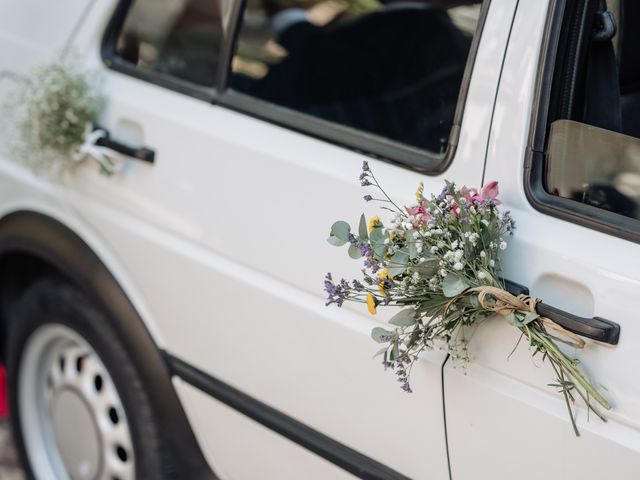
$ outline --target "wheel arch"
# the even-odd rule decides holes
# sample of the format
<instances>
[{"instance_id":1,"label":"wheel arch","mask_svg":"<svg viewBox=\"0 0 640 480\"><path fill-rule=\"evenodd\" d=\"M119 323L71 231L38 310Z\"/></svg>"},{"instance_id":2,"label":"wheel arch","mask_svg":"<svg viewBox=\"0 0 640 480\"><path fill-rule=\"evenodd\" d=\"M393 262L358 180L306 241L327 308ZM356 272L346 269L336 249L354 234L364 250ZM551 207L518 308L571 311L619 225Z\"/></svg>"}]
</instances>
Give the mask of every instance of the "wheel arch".
<instances>
[{"instance_id":1,"label":"wheel arch","mask_svg":"<svg viewBox=\"0 0 640 480\"><path fill-rule=\"evenodd\" d=\"M48 215L34 211L22 210L7 214L0 221L0 358L4 358L5 335L11 320L11 308L29 286L43 275L55 273L61 275L80 289L103 310L112 323L139 371L146 389L153 400L155 418L160 423L165 434L163 442L172 461L170 469L175 471L176 478L215 478L202 454L171 382L171 376L163 352L155 343L147 327L121 286L92 248L76 233L62 222Z\"/></svg>"}]
</instances>

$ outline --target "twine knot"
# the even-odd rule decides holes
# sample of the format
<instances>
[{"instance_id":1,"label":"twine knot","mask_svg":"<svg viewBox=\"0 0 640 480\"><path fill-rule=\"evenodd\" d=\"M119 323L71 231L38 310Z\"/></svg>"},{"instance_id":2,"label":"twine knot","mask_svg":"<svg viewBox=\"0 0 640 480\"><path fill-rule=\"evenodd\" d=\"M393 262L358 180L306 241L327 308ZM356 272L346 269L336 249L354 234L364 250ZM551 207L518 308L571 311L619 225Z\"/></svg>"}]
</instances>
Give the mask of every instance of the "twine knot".
<instances>
[{"instance_id":1,"label":"twine knot","mask_svg":"<svg viewBox=\"0 0 640 480\"><path fill-rule=\"evenodd\" d=\"M481 286L467 290L467 292L477 293L480 305L486 310L492 311L504 317L512 313L521 312L532 312L536 313L536 307L541 298L521 294L516 296L501 288L489 286ZM585 344L584 340L547 317L540 316L534 320L540 322L547 331L554 332L556 335L549 334L553 339L566 344L575 348L583 348Z\"/></svg>"}]
</instances>

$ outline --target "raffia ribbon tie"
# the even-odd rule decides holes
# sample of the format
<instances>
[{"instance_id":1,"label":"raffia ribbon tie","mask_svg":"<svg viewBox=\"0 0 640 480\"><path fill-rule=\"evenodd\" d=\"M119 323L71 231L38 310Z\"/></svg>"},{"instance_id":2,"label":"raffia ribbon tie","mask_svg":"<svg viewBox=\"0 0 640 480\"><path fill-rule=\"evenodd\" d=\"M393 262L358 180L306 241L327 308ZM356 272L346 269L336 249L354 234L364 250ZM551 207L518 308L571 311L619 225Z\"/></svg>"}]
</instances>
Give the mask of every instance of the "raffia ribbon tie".
<instances>
[{"instance_id":1,"label":"raffia ribbon tie","mask_svg":"<svg viewBox=\"0 0 640 480\"><path fill-rule=\"evenodd\" d=\"M467 292L473 292L478 294L478 300L481 306L487 310L493 311L502 316L506 316L517 311L536 312L536 305L541 301L540 298L523 295L515 296L508 292L500 288L489 286L482 286L469 289ZM541 316L535 320L539 321L553 339L566 344L575 348L583 348L585 344L584 340L572 332L567 330L552 320L546 317ZM556 333L553 336L550 332Z\"/></svg>"}]
</instances>

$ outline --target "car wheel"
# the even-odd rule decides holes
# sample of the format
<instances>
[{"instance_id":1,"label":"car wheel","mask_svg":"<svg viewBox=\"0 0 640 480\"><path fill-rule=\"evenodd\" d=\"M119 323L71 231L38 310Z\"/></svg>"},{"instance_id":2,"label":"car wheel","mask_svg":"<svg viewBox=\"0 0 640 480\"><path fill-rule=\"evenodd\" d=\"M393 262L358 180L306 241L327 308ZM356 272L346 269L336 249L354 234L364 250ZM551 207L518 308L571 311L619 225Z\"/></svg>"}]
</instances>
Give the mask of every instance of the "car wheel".
<instances>
[{"instance_id":1,"label":"car wheel","mask_svg":"<svg viewBox=\"0 0 640 480\"><path fill-rule=\"evenodd\" d=\"M162 479L158 428L154 421L150 402L135 367L108 319L81 291L58 277L41 279L27 290L19 302L11 321L8 344L8 366L11 419L17 447L29 476L38 479L100 479L111 480Z\"/></svg>"}]
</instances>

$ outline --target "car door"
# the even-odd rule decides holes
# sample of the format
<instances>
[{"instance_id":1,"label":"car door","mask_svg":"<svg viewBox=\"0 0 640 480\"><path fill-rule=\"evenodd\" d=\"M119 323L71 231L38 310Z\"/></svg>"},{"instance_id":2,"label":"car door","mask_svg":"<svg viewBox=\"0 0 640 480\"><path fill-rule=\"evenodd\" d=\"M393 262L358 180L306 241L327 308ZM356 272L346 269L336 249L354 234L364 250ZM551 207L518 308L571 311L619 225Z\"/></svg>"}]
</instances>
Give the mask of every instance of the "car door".
<instances>
[{"instance_id":1,"label":"car door","mask_svg":"<svg viewBox=\"0 0 640 480\"><path fill-rule=\"evenodd\" d=\"M460 29L479 26L473 41L466 30L470 58L450 109L457 108L450 138L432 137L443 145L441 155L371 132L355 113L349 126L334 114L354 108L336 103L301 113L293 106L281 107L244 90L236 72L264 73L264 64L240 56L251 37L242 36L233 57L236 22L254 25L264 21L264 14L242 14L239 3L217 5L213 1L169 2L162 8L150 1L120 2L99 0L77 37L75 48L89 64L102 71L106 106L100 122L115 142L136 147L140 158L120 157L122 168L113 177L105 176L90 162L65 178L70 208L109 246L111 259L127 276L129 290L160 347L165 350L176 375L173 381L211 468L224 478L337 478L351 474L384 478L448 478L441 382L442 353L429 353L414 371L414 394L407 395L372 356L377 349L368 334L385 316L366 316L360 308L325 308L321 281L329 269L339 276L357 276L360 266L326 243L329 226L338 218L356 222L363 208L370 216L358 179L363 160L367 160L395 198L409 203L413 186L423 179L427 190L440 190L444 178L475 186L481 181L492 109L515 1L499 0L455 14ZM403 111L390 100L383 108L402 119ZM283 53L264 37L270 59ZM123 150L112 141L109 148Z\"/></svg>"},{"instance_id":2,"label":"car door","mask_svg":"<svg viewBox=\"0 0 640 480\"><path fill-rule=\"evenodd\" d=\"M506 479L560 478L565 479L636 478L640 459L640 392L635 376L640 359L637 337L640 333L637 322L640 248L637 242L638 219L635 208L638 190L627 185L638 176L637 158L638 138L632 138L634 122L623 122L622 131L593 126L604 123L616 109L613 101L587 119L583 113L593 94L610 98L621 83L624 92L623 76L605 76L596 91L584 73L595 65L587 52L580 63L580 53L593 48L590 25L604 25L592 19L598 6L584 2L520 2L507 52L488 149L486 178L499 180L504 207L510 209L518 227L505 253L505 277L525 286L546 303L578 318L575 327L582 332L595 316L620 325L619 342L613 337L601 342L588 339L582 350L561 346L570 355L576 355L584 372L613 404L606 424L580 406L573 407L581 437L575 437L563 398L548 384L556 382L554 372L539 355L534 360L524 342L511 354L518 341L518 333L501 318L492 319L478 329L472 341L472 362L464 377L449 365L445 368L445 397L452 478L456 480L483 478ZM615 37L601 40L615 46L621 68L627 60L620 52L629 47ZM584 88L584 100L552 102ZM619 13L621 4L632 7L625 12L630 15L634 5L609 1L610 11ZM627 21L617 17L623 33ZM586 28L570 30L583 22ZM600 64L599 71L604 72L607 66ZM580 30L587 33L572 38ZM623 118L631 113L623 108Z\"/></svg>"}]
</instances>

